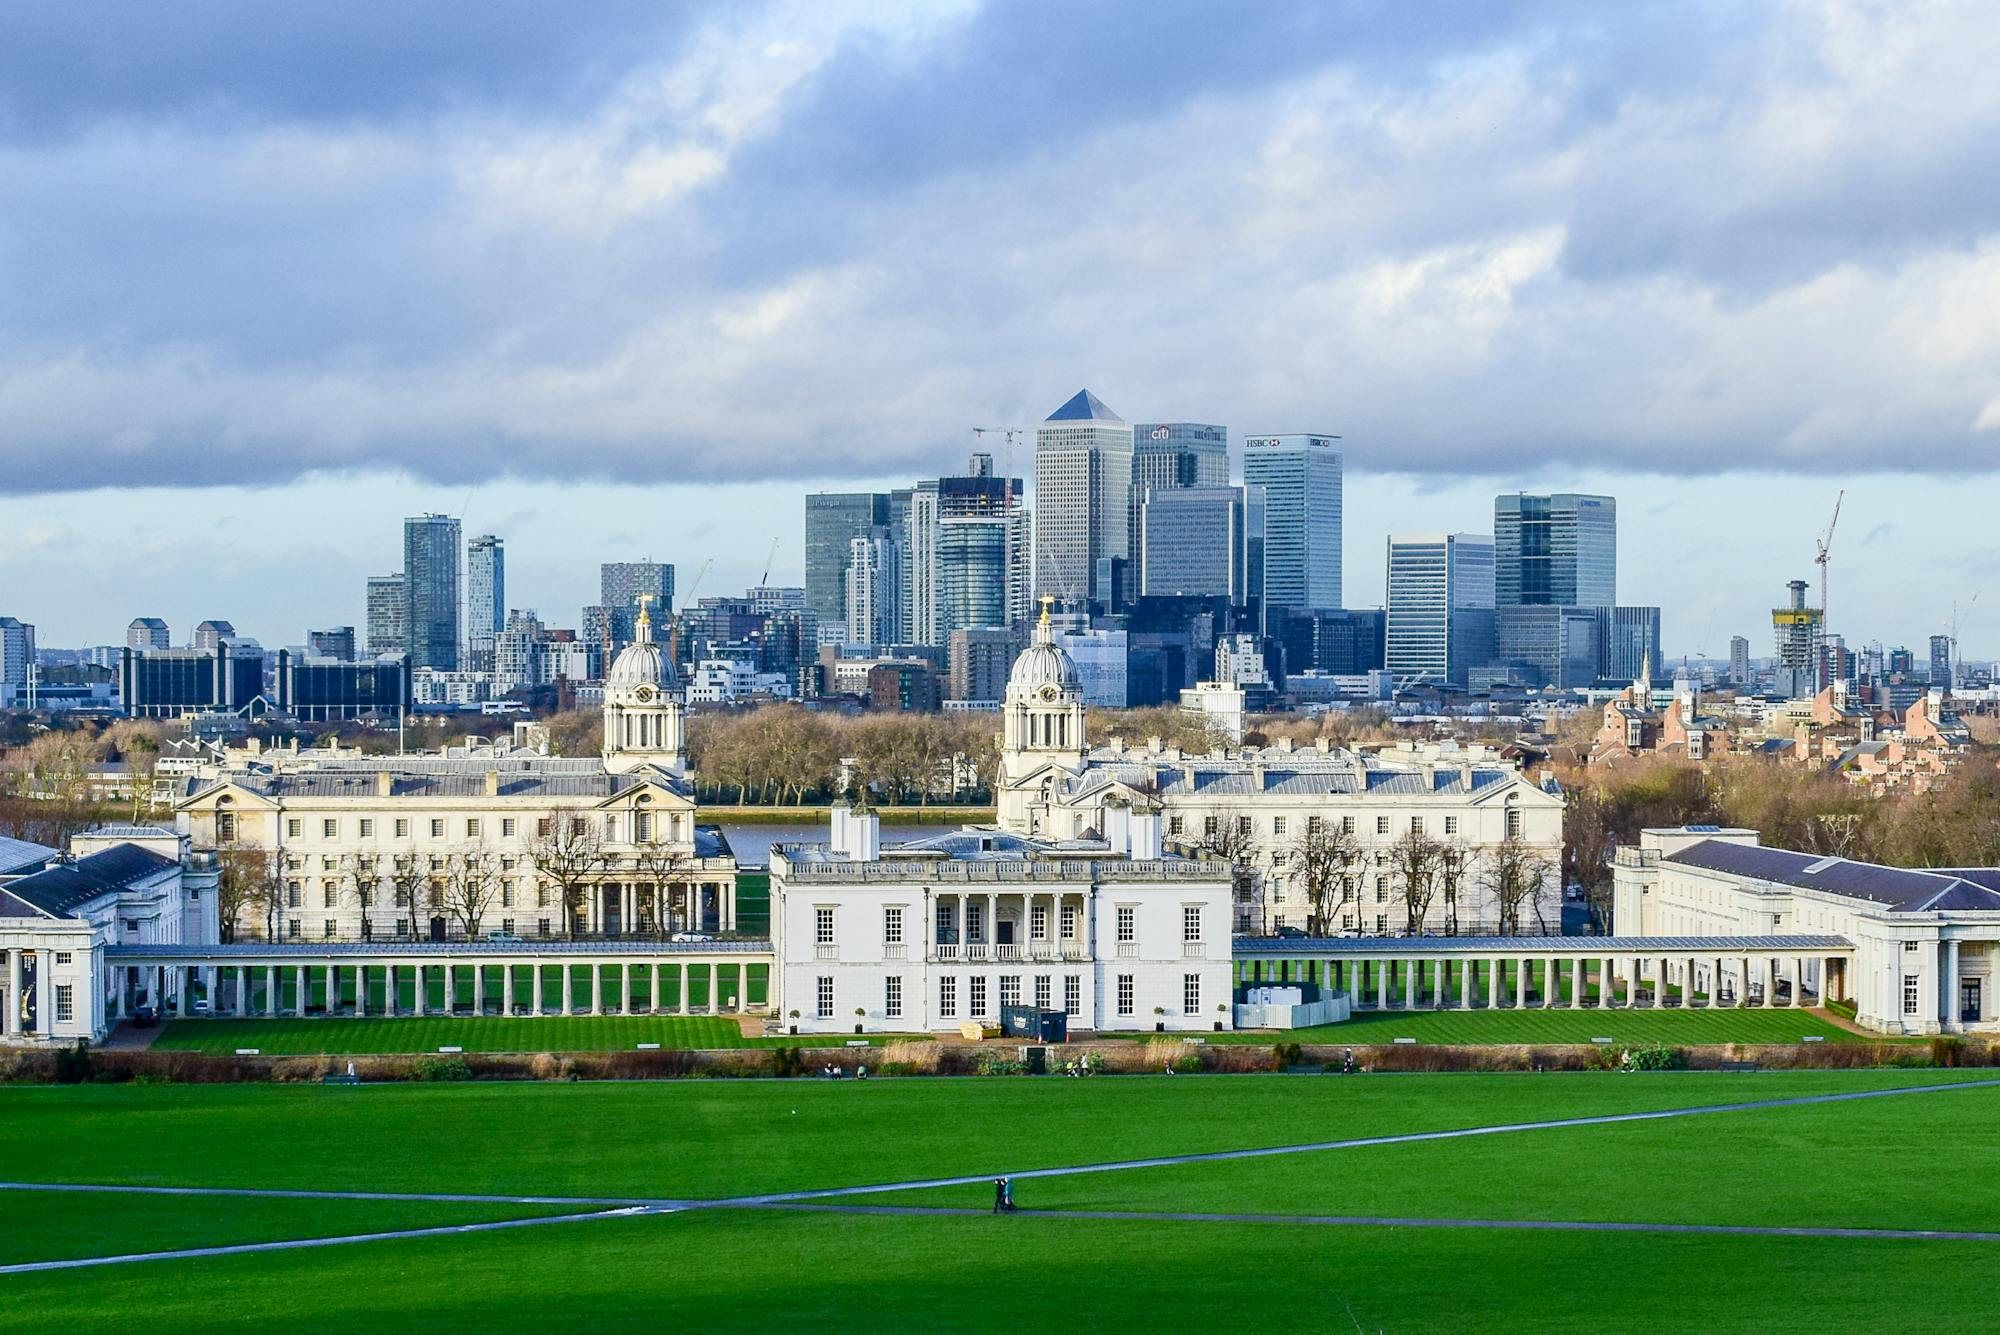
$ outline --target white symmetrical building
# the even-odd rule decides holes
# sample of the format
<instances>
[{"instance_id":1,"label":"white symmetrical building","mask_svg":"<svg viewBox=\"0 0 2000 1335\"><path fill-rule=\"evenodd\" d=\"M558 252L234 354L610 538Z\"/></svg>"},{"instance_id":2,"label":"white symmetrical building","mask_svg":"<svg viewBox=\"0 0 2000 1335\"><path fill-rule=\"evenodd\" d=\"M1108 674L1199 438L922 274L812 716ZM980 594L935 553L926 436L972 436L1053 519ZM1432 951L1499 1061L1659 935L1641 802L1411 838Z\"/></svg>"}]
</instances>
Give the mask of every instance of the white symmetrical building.
<instances>
[{"instance_id":1,"label":"white symmetrical building","mask_svg":"<svg viewBox=\"0 0 2000 1335\"><path fill-rule=\"evenodd\" d=\"M1644 831L1638 846L1619 849L1615 867L1614 937L1695 935L1769 942L1799 935L1836 940L1840 945L1785 969L1755 945L1694 963L1693 988L1783 1001L1807 992L1853 1001L1858 1024L1884 1032L1917 1034L2000 1030L2000 1008L1994 994L2000 966L2000 868L1904 869L1762 847L1755 831L1694 827Z\"/></svg>"},{"instance_id":2,"label":"white symmetrical building","mask_svg":"<svg viewBox=\"0 0 2000 1335\"><path fill-rule=\"evenodd\" d=\"M685 777L683 704L674 672L641 614L641 640L621 650L604 685L604 748L601 758L560 758L532 746L476 742L434 753L389 756L306 750L239 755L190 779L174 810L197 851L254 850L279 860L283 893L235 925L244 934L304 941L459 936L541 937L654 933L672 929L731 931L735 925L735 862L718 828L697 825L693 791ZM560 884L564 879L586 884L571 923Z\"/></svg>"},{"instance_id":3,"label":"white symmetrical building","mask_svg":"<svg viewBox=\"0 0 2000 1335\"><path fill-rule=\"evenodd\" d=\"M129 1007L165 1002L158 977L117 967L107 956L119 947L213 942L216 937L215 875L197 859L188 858L182 841L173 831L145 826L114 826L92 830L73 838L67 861L50 861L40 870L0 880L0 1041L9 1044L60 1044L101 1039Z\"/></svg>"},{"instance_id":4,"label":"white symmetrical building","mask_svg":"<svg viewBox=\"0 0 2000 1335\"><path fill-rule=\"evenodd\" d=\"M1058 841L1103 834L1108 810L1121 807L1161 812L1165 844L1185 850L1228 848L1249 869L1236 924L1240 931L1265 932L1305 924L1308 910L1293 854L1307 832L1338 829L1360 846L1334 929L1349 935L1405 932L1409 919L1391 853L1413 830L1452 851L1463 869L1451 895L1436 894L1425 916L1425 930L1472 932L1499 921L1499 909L1482 895L1482 863L1506 842L1532 856L1546 882L1537 902L1544 915L1526 914L1518 931L1557 931L1554 894L1561 854L1563 797L1486 748L1406 747L1370 753L1281 743L1192 754L1156 743L1132 748L1119 739L1094 747L1085 736L1085 709L1074 662L1056 641L1046 618L1014 664L1003 707L997 822L1008 833Z\"/></svg>"},{"instance_id":5,"label":"white symmetrical building","mask_svg":"<svg viewBox=\"0 0 2000 1335\"><path fill-rule=\"evenodd\" d=\"M1072 1030L1188 1032L1228 1027L1231 1017L1230 881L1224 869L1161 852L1158 817L1119 812L1106 838L1046 841L976 827L883 849L875 816L836 806L827 845L779 844L772 854L772 943L783 1019L801 1033L950 1032L968 1023L994 1026L1007 1006L1064 1011Z\"/></svg>"}]
</instances>

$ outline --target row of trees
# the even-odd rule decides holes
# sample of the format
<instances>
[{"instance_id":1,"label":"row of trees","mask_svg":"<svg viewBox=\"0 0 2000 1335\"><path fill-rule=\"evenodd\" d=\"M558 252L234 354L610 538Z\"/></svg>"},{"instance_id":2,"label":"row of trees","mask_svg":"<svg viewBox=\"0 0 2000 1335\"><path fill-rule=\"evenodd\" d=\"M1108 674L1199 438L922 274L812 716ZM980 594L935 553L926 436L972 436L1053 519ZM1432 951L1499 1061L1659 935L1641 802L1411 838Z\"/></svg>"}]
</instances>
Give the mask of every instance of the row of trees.
<instances>
[{"instance_id":1,"label":"row of trees","mask_svg":"<svg viewBox=\"0 0 2000 1335\"><path fill-rule=\"evenodd\" d=\"M1536 848L1511 836L1483 850L1411 829L1383 851L1383 866L1404 913L1405 933L1422 934L1440 903L1445 934L1456 933L1465 889L1472 888L1493 911L1500 934L1519 934L1532 922L1536 932L1549 932L1553 864ZM1310 935L1334 935L1344 906L1351 904L1359 922L1361 894L1373 856L1354 833L1332 819L1308 822L1305 830L1277 853L1306 900ZM1232 812L1220 815L1192 847L1196 853L1233 864L1240 883L1251 878L1258 855L1251 836Z\"/></svg>"},{"instance_id":2,"label":"row of trees","mask_svg":"<svg viewBox=\"0 0 2000 1335\"><path fill-rule=\"evenodd\" d=\"M1758 830L1766 846L1908 867L2000 866L2000 748L1974 745L1942 783L1924 793L1875 794L1827 771L1746 757L1703 765L1656 757L1607 770L1583 770L1561 774L1569 794L1565 815L1564 866L1566 879L1581 884L1599 920L1609 912L1611 854L1618 845L1636 843L1643 828L1705 823Z\"/></svg>"},{"instance_id":3,"label":"row of trees","mask_svg":"<svg viewBox=\"0 0 2000 1335\"><path fill-rule=\"evenodd\" d=\"M376 928L374 909L388 909L387 918L405 918L414 933L427 918L441 918L468 937L479 934L491 910L503 905L509 884L518 875L492 850L469 846L444 854L354 852L342 856L334 873L288 868L280 852L242 845L219 854L218 913L225 939L231 939L244 922L261 920L267 939L281 938L287 916L304 913L308 885L334 887L340 902L360 910L365 933ZM574 939L593 888L612 880L637 886L639 913L657 930L690 920L694 907L690 859L668 845L643 845L627 857L607 851L598 823L580 814L556 811L537 820L538 835L526 846L522 869L531 872L538 903L561 909L565 934Z\"/></svg>"}]
</instances>

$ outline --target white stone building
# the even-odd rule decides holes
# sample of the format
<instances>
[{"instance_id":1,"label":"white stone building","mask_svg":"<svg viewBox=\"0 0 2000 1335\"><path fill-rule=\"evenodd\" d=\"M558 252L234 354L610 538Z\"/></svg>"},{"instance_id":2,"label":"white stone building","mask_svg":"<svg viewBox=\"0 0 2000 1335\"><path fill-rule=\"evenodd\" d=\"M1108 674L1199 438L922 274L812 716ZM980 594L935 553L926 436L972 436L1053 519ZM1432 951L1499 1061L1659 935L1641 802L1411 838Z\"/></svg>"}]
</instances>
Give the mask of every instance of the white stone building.
<instances>
[{"instance_id":1,"label":"white stone building","mask_svg":"<svg viewBox=\"0 0 2000 1335\"><path fill-rule=\"evenodd\" d=\"M174 809L195 850L257 849L280 860L284 884L281 901L236 924L243 935L305 941L454 936L550 937L575 932L615 935L689 929L726 932L735 929L735 862L718 828L697 825L692 789L685 777L683 704L671 665L657 645L646 638L621 650L604 686L604 751L600 758L559 758L522 746L476 744L418 755L379 756L337 751L239 754L190 778ZM550 836L564 822L580 822L587 848L583 905L570 924L546 857ZM475 923L453 910L453 875L479 858L493 883Z\"/></svg>"},{"instance_id":2,"label":"white stone building","mask_svg":"<svg viewBox=\"0 0 2000 1335\"><path fill-rule=\"evenodd\" d=\"M1210 1031L1230 1025L1232 994L1229 877L1222 869L1161 852L1157 817L1118 812L1109 838L1048 842L977 827L883 849L876 817L840 806L834 812L830 843L778 845L772 854L772 925L780 1016L803 1033L950 1032L965 1024L996 1025L1003 1007L1020 1005L1066 1012L1071 1031Z\"/></svg>"},{"instance_id":3,"label":"white stone building","mask_svg":"<svg viewBox=\"0 0 2000 1335\"><path fill-rule=\"evenodd\" d=\"M1004 701L997 816L1003 831L1041 839L1068 840L1103 832L1108 811L1119 806L1160 811L1166 845L1188 852L1230 841L1216 837L1234 828L1248 875L1239 895L1237 930L1256 934L1305 925L1309 907L1291 862L1296 843L1316 822L1335 823L1361 845L1362 857L1334 927L1341 933L1381 935L1406 931L1409 915L1389 857L1394 844L1414 829L1453 850L1464 868L1452 895L1437 894L1422 924L1427 931L1473 933L1495 925L1500 913L1482 889L1482 865L1504 841L1514 840L1542 864L1541 914L1527 913L1517 931L1556 931L1564 798L1486 748L1408 746L1368 753L1278 745L1221 749L1202 756L1159 745L1089 744L1075 664L1056 642L1045 619L1013 667Z\"/></svg>"},{"instance_id":4,"label":"white stone building","mask_svg":"<svg viewBox=\"0 0 2000 1335\"><path fill-rule=\"evenodd\" d=\"M173 831L143 826L112 826L85 832L71 841L70 859L29 874L0 881L0 1043L23 1045L98 1041L130 1006L164 1003L152 979L108 965L104 952L113 946L200 944L216 940L214 873L197 859L186 858L182 840Z\"/></svg>"},{"instance_id":5,"label":"white stone building","mask_svg":"<svg viewBox=\"0 0 2000 1335\"><path fill-rule=\"evenodd\" d=\"M2000 868L1906 869L1761 847L1755 831L1694 827L1643 831L1639 845L1618 850L1615 867L1613 946L1621 936L1730 937L1769 942L1789 935L1823 937L1842 943L1801 964L1777 965L1756 945L1694 961L1694 987L1776 1004L1809 994L1853 1001L1858 1024L1884 1032L1914 1034L2000 1030L2000 967Z\"/></svg>"}]
</instances>

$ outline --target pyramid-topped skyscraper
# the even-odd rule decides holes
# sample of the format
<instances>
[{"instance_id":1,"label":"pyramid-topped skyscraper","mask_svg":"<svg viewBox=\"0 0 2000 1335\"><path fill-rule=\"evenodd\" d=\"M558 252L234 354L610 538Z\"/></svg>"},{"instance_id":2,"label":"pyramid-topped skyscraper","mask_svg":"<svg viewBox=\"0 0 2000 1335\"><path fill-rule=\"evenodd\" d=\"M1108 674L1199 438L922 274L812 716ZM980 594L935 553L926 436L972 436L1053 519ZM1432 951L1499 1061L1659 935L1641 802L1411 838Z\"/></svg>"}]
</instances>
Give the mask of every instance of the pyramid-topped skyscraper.
<instances>
[{"instance_id":1,"label":"pyramid-topped skyscraper","mask_svg":"<svg viewBox=\"0 0 2000 1335\"><path fill-rule=\"evenodd\" d=\"M1133 429L1090 390L1084 388L1049 415L1037 430L1035 559L1034 580L1037 591L1078 609L1086 602L1114 604L1129 578L1126 571L1131 554L1130 507L1133 455Z\"/></svg>"}]
</instances>

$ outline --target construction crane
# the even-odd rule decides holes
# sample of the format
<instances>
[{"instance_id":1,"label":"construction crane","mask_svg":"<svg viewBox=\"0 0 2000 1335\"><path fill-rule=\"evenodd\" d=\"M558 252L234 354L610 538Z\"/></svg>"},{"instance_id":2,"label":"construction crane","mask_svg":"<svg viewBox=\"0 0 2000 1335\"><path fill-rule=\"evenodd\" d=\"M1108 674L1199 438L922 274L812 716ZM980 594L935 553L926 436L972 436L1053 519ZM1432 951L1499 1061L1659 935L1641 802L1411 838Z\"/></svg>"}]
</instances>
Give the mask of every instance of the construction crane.
<instances>
[{"instance_id":1,"label":"construction crane","mask_svg":"<svg viewBox=\"0 0 2000 1335\"><path fill-rule=\"evenodd\" d=\"M1024 434L1024 428L973 427L976 445L982 445L985 434L1003 435L1004 447L1001 469L1003 484L1003 512L1005 519L1003 530L1005 549L1003 558L1006 578L1011 586L1016 563L1014 526L1014 506L1012 457L1016 435ZM1020 590L1021 602L1017 608L1011 587L1005 599L1009 616L1027 617L1029 611L1027 597L1031 590L1025 587Z\"/></svg>"},{"instance_id":2,"label":"construction crane","mask_svg":"<svg viewBox=\"0 0 2000 1335\"><path fill-rule=\"evenodd\" d=\"M1973 594L1962 609L1954 600L1949 628L1948 663L1954 684L1959 680L1960 674L1959 636L1966 617L1977 602L1982 590Z\"/></svg>"},{"instance_id":3,"label":"construction crane","mask_svg":"<svg viewBox=\"0 0 2000 1335\"><path fill-rule=\"evenodd\" d=\"M1824 646L1828 632L1828 588L1831 544L1844 499L1844 488L1837 493L1835 508L1824 536L1818 539L1815 562L1818 566L1821 598L1820 615L1814 647L1814 682L1817 687L1822 671L1831 679L1831 669L1824 664Z\"/></svg>"},{"instance_id":4,"label":"construction crane","mask_svg":"<svg viewBox=\"0 0 2000 1335\"><path fill-rule=\"evenodd\" d=\"M770 575L774 562L779 543L779 538L774 537L769 551L767 555L767 560L758 588L762 589L768 587Z\"/></svg>"},{"instance_id":5,"label":"construction crane","mask_svg":"<svg viewBox=\"0 0 2000 1335\"><path fill-rule=\"evenodd\" d=\"M667 651L669 659L677 669L682 666L678 661L684 613L685 608L693 604L696 593L715 562L711 558L704 561L686 590L675 599L680 606L668 616Z\"/></svg>"}]
</instances>

